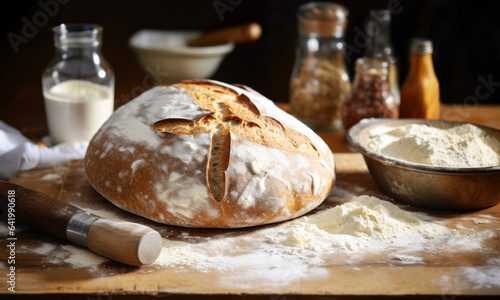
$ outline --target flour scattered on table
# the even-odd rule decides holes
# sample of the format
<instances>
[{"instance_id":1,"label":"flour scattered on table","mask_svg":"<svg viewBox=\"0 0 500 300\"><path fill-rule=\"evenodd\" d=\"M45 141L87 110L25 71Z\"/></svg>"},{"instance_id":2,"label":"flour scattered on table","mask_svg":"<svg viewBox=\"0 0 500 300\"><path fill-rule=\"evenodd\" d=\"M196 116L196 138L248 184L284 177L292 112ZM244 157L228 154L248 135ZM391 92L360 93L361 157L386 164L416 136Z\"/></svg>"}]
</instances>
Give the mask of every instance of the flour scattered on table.
<instances>
[{"instance_id":1,"label":"flour scattered on table","mask_svg":"<svg viewBox=\"0 0 500 300\"><path fill-rule=\"evenodd\" d=\"M233 288L252 288L255 280L262 286L276 287L282 285L287 285L291 282L304 278L313 279L327 276L328 271L322 268L314 267L314 263L306 257L282 255L273 251L267 247L261 248L264 243L251 237L233 237L228 235L223 237L199 239L193 243L163 239L163 247L160 256L154 264L160 267L176 267L177 270L187 268L213 274L213 270L222 271L220 280L221 284ZM242 246L247 250L241 251Z\"/></svg>"},{"instance_id":2,"label":"flour scattered on table","mask_svg":"<svg viewBox=\"0 0 500 300\"><path fill-rule=\"evenodd\" d=\"M120 215L119 215L113 211L110 211L110 210L106 208L102 209L93 209L87 207L83 208L81 208L88 212L101 217L108 219L114 219L118 220L120 219Z\"/></svg>"},{"instance_id":3,"label":"flour scattered on table","mask_svg":"<svg viewBox=\"0 0 500 300\"><path fill-rule=\"evenodd\" d=\"M3 236L7 237L10 231L8 228L8 227L7 223L3 222L0 222L0 236L5 237Z\"/></svg>"},{"instance_id":4,"label":"flour scattered on table","mask_svg":"<svg viewBox=\"0 0 500 300\"><path fill-rule=\"evenodd\" d=\"M93 275L96 277L102 275L99 268L102 263L109 261L108 259L98 255L88 249L71 245L62 245L55 243L50 243L42 242L35 247L29 247L25 245L22 245L17 249L18 253L32 253L43 257L41 260L44 267L59 267L64 264L68 264L71 268L78 269L86 269Z\"/></svg>"},{"instance_id":5,"label":"flour scattered on table","mask_svg":"<svg viewBox=\"0 0 500 300\"><path fill-rule=\"evenodd\" d=\"M409 255L399 254L394 254L396 255L392 255L391 260L394 261L398 262L402 264L412 264L423 263L423 258Z\"/></svg>"},{"instance_id":6,"label":"flour scattered on table","mask_svg":"<svg viewBox=\"0 0 500 300\"><path fill-rule=\"evenodd\" d=\"M53 244L46 243L42 243L41 245L33 250L33 252L39 255L47 255L53 251L55 250L56 246Z\"/></svg>"},{"instance_id":7,"label":"flour scattered on table","mask_svg":"<svg viewBox=\"0 0 500 300\"><path fill-rule=\"evenodd\" d=\"M0 237L2 238L8 238L11 231L9 228L9 225L5 222L7 221L4 221L0 222ZM29 227L16 223L15 225L15 229L16 233L28 230L30 229ZM8 220L6 216L4 220Z\"/></svg>"},{"instance_id":8,"label":"flour scattered on table","mask_svg":"<svg viewBox=\"0 0 500 300\"><path fill-rule=\"evenodd\" d=\"M466 278L472 285L472 289L495 288L500 288L500 258L493 258L488 261L487 265L472 267L467 267L462 269L462 276Z\"/></svg>"},{"instance_id":9,"label":"flour scattered on table","mask_svg":"<svg viewBox=\"0 0 500 300\"><path fill-rule=\"evenodd\" d=\"M40 178L40 180L45 181L56 181L62 179L62 176L60 174L54 173L49 173Z\"/></svg>"},{"instance_id":10,"label":"flour scattered on table","mask_svg":"<svg viewBox=\"0 0 500 300\"><path fill-rule=\"evenodd\" d=\"M36 249L35 248L35 253L47 255L43 262L48 263L55 265L59 265L64 263L68 264L73 268L79 269L82 268L86 268L92 271L101 264L109 260L98 255L87 249L81 248L75 246L69 245L63 245L59 247L51 247L54 245L46 244L48 245L43 245Z\"/></svg>"},{"instance_id":11,"label":"flour scattered on table","mask_svg":"<svg viewBox=\"0 0 500 300\"><path fill-rule=\"evenodd\" d=\"M359 196L346 203L324 211L319 212L309 217L304 217L288 223L281 227L279 232L268 235L267 242L287 247L298 248L317 252L334 251L340 251L357 252L365 250L376 251L389 247L416 245L420 245L427 240L433 239L439 236L451 234L449 229L441 225L425 221L416 213L405 211L395 205L383 200L368 196Z\"/></svg>"},{"instance_id":12,"label":"flour scattered on table","mask_svg":"<svg viewBox=\"0 0 500 300\"><path fill-rule=\"evenodd\" d=\"M70 245L65 245L61 247L70 253L70 255L64 259L64 262L69 264L75 268L87 268L99 265L109 260L96 254L86 249L80 248L75 247Z\"/></svg>"},{"instance_id":13,"label":"flour scattered on table","mask_svg":"<svg viewBox=\"0 0 500 300\"><path fill-rule=\"evenodd\" d=\"M481 214L474 217L466 217L461 219L465 220L469 220L472 221L475 225L486 224L494 223L499 221L495 216Z\"/></svg>"},{"instance_id":14,"label":"flour scattered on table","mask_svg":"<svg viewBox=\"0 0 500 300\"><path fill-rule=\"evenodd\" d=\"M459 230L445 227L442 221L423 213L406 211L387 201L368 196L353 196L341 191L336 191L342 204L287 222L249 231L245 234L225 233L212 237L199 237L185 233L178 236L179 240L164 239L161 255L152 266L157 268L172 267L179 269L195 269L202 272L212 273L216 270L222 284L243 288L250 285L252 279L266 282L271 286L287 285L302 278L320 278L328 275L324 266L333 263L356 265L362 256L364 262L369 261L369 255L383 255L376 260L383 259L398 264L422 264L424 259L419 256L420 251L440 253L448 251L474 251L481 248L482 241L493 236L491 231L475 234L461 235Z\"/></svg>"},{"instance_id":15,"label":"flour scattered on table","mask_svg":"<svg viewBox=\"0 0 500 300\"><path fill-rule=\"evenodd\" d=\"M266 284L271 288L286 286L305 279L311 280L329 277L329 265L343 265L362 270L364 264L379 263L387 263L395 267L425 264L426 259L433 259L433 255L441 256L445 253L465 252L480 253L483 248L483 242L497 236L495 230L476 230L476 225L469 221L468 227L450 223L447 218L436 218L424 213L407 211L403 206L369 196L357 196L352 192L353 186L349 186L349 190L337 186L327 200L326 205L336 205L290 221L258 228L238 231L220 231L211 237L199 236L196 230L181 233L174 238L163 239L163 248L159 258L152 266L144 269L150 271L155 269L172 268L177 272L194 270L217 276L219 285L234 288L251 288L253 283ZM497 221L485 215L476 215L483 220ZM474 270L465 270L472 277Z\"/></svg>"}]
</instances>

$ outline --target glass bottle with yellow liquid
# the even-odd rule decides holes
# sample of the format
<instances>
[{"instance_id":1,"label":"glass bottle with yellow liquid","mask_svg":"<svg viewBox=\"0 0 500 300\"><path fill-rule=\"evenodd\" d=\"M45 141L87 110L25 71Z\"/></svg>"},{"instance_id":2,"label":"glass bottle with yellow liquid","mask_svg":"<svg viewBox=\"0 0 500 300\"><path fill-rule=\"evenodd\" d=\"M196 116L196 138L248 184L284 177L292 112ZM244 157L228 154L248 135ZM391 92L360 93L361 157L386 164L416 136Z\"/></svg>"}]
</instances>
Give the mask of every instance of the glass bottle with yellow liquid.
<instances>
[{"instance_id":1,"label":"glass bottle with yellow liquid","mask_svg":"<svg viewBox=\"0 0 500 300\"><path fill-rule=\"evenodd\" d=\"M432 41L428 39L417 38L412 40L410 45L409 66L409 72L401 90L400 118L412 118L435 119L439 119L440 113L440 102L439 83L435 73L432 60L433 46Z\"/></svg>"}]
</instances>

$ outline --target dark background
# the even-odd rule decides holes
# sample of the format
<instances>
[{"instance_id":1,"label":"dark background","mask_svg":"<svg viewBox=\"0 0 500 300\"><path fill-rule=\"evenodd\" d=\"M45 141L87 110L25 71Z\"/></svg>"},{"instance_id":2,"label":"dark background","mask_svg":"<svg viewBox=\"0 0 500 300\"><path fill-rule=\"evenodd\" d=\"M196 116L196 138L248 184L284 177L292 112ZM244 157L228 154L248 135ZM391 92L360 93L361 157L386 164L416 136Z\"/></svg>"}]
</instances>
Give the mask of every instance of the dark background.
<instances>
[{"instance_id":1,"label":"dark background","mask_svg":"<svg viewBox=\"0 0 500 300\"><path fill-rule=\"evenodd\" d=\"M26 44L20 44L16 54L6 35L12 33L22 36L26 20L32 22L42 9L38 1L10 1L2 3L0 62L3 97L0 104L8 104L27 88L40 90L33 96L42 98L40 78L43 69L52 57L54 51L50 29L61 23L97 23L104 27L103 53L114 69L116 76L116 101L118 106L140 93L146 73L140 68L131 50L127 45L129 37L142 28L209 30L251 21L259 22L263 29L263 36L259 41L249 44L237 45L234 51L227 56L213 78L230 83L242 83L252 87L275 101L288 102L288 83L294 59L296 38L296 11L299 5L308 2L296 0L148 0L137 1L71 0L40 0L44 3L51 2L57 4L57 12L45 21L41 17L36 31ZM493 82L488 88L480 87L482 99L476 103L500 103L500 91L496 91L500 85L500 1L437 0L433 1L399 0L402 11L392 16L392 40L400 67L400 83L402 84L407 73L408 39L418 36L431 38L434 42L434 61L436 73L440 82L442 103L464 103L474 98L481 83L480 77ZM391 0L363 1L359 0L339 1L350 13L345 42L354 46L355 28L364 30L364 22L370 9L386 7ZM363 54L359 52L346 57L351 78L355 59ZM215 5L223 3L232 9L218 15Z\"/></svg>"}]
</instances>

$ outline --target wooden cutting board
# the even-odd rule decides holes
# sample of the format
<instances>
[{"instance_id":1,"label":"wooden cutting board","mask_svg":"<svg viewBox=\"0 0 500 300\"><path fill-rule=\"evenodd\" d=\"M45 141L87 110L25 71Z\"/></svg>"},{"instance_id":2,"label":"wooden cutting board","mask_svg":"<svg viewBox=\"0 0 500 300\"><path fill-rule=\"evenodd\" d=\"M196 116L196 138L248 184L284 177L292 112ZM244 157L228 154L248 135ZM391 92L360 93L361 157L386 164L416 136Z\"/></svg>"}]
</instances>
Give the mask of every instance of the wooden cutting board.
<instances>
[{"instance_id":1,"label":"wooden cutting board","mask_svg":"<svg viewBox=\"0 0 500 300\"><path fill-rule=\"evenodd\" d=\"M254 256L260 240L251 238L282 224L234 230L191 229L161 225L123 211L110 204L91 187L85 178L82 161L72 161L67 167L20 172L10 181L37 190L95 213L140 223L153 227L167 240L190 243L202 251L208 241L215 242L232 239L232 247L213 254L225 268L216 267L197 257L184 257L187 262L174 265L153 265L136 268L109 261L94 260L95 264L91 264L74 261L92 253L82 248L71 247L65 242L20 226L16 230L16 259L17 281L16 294L60 294L64 293L85 294L141 294L145 295L174 294L222 295L226 294L273 295L489 295L500 294L500 205L484 210L467 213L455 213L424 211L430 215L436 217L445 225L473 235L485 234L476 247L456 244L457 248L407 253L409 258L418 256L418 261L395 257L392 249L360 256L345 255L310 258L305 254L295 253L284 255L271 253ZM337 166L337 181L331 196L318 209L325 209L339 204L334 200L337 196L349 193L360 195L365 194L387 199L378 191L367 170L361 155L352 153L335 154ZM2 224L0 247L6 249L7 242L6 238L7 231L5 223ZM5 274L9 267L5 259L6 252L2 251L1 273ZM0 293L8 293L6 280L0 280ZM406 209L417 211L421 210L402 205Z\"/></svg>"}]
</instances>

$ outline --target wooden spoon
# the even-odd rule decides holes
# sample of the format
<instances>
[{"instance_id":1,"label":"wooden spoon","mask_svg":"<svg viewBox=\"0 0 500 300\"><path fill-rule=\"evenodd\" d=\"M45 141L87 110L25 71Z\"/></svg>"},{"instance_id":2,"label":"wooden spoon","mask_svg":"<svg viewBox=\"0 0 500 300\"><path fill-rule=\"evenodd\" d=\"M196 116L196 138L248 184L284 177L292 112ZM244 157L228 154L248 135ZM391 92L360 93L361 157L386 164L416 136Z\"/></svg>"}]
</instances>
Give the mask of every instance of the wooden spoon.
<instances>
[{"instance_id":1,"label":"wooden spoon","mask_svg":"<svg viewBox=\"0 0 500 300\"><path fill-rule=\"evenodd\" d=\"M198 47L203 46L211 46L220 44L231 43L246 43L255 41L259 39L261 35L262 31L261 26L256 23L247 23L235 26L216 30L208 32L193 40L189 42L189 46L194 46Z\"/></svg>"}]
</instances>

